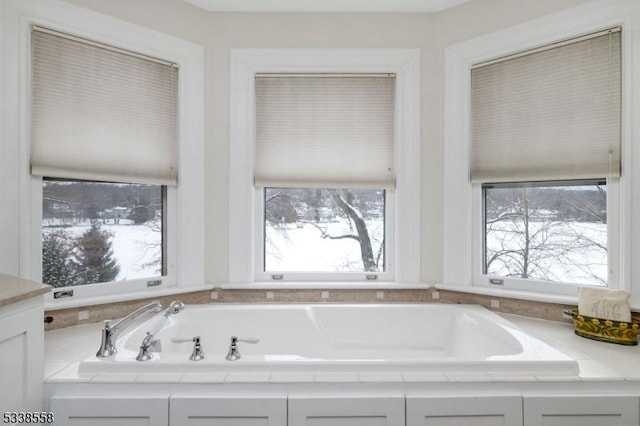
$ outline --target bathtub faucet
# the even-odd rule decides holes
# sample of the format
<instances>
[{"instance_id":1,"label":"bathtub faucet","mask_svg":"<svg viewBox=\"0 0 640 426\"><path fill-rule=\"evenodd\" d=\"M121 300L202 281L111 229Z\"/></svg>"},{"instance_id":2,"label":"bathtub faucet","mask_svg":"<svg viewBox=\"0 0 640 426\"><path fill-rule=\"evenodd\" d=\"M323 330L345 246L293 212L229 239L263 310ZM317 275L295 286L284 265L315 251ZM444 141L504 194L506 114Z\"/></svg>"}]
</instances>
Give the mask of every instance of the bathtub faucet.
<instances>
[{"instance_id":1,"label":"bathtub faucet","mask_svg":"<svg viewBox=\"0 0 640 426\"><path fill-rule=\"evenodd\" d=\"M161 348L161 342L153 338L164 326L170 316L181 312L184 308L184 304L179 301L173 301L147 333L141 344L139 353L136 358L137 361L146 361L152 359L152 352L160 352Z\"/></svg>"},{"instance_id":2,"label":"bathtub faucet","mask_svg":"<svg viewBox=\"0 0 640 426\"><path fill-rule=\"evenodd\" d=\"M106 320L105 319L101 337L101 345L96 355L97 357L102 358L112 356L117 352L114 345L117 337L121 331L128 327L134 320L147 313L152 312L159 312L163 309L161 304L156 301L142 307L116 322L112 324L110 320Z\"/></svg>"}]
</instances>

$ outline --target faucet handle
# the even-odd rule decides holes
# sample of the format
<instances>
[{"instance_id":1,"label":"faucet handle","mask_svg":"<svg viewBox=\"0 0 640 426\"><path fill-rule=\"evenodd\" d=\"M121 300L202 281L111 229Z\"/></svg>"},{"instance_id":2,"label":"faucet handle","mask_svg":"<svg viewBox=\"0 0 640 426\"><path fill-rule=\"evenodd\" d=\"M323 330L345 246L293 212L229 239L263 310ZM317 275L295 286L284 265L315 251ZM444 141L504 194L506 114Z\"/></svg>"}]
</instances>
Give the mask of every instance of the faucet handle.
<instances>
[{"instance_id":1,"label":"faucet handle","mask_svg":"<svg viewBox=\"0 0 640 426\"><path fill-rule=\"evenodd\" d=\"M195 361L199 361L205 358L205 355L200 342L201 338L200 336L195 336L191 338L177 337L173 337L171 340L172 342L177 343L194 342L194 345L192 353L189 358L190 360Z\"/></svg>"},{"instance_id":2,"label":"faucet handle","mask_svg":"<svg viewBox=\"0 0 640 426\"><path fill-rule=\"evenodd\" d=\"M235 361L241 358L240 352L237 347L237 343L240 342L255 344L259 342L259 339L256 337L252 337L240 338L236 336L231 336L231 340L228 353L227 352L226 359L230 361Z\"/></svg>"},{"instance_id":3,"label":"faucet handle","mask_svg":"<svg viewBox=\"0 0 640 426\"><path fill-rule=\"evenodd\" d=\"M195 342L196 338L197 337L199 338L199 336L194 337L172 337L171 340L174 343L178 343Z\"/></svg>"},{"instance_id":4,"label":"faucet handle","mask_svg":"<svg viewBox=\"0 0 640 426\"><path fill-rule=\"evenodd\" d=\"M236 342L242 342L246 343L255 344L259 343L260 339L256 337L248 337L242 338L234 336L231 336L232 344Z\"/></svg>"}]
</instances>

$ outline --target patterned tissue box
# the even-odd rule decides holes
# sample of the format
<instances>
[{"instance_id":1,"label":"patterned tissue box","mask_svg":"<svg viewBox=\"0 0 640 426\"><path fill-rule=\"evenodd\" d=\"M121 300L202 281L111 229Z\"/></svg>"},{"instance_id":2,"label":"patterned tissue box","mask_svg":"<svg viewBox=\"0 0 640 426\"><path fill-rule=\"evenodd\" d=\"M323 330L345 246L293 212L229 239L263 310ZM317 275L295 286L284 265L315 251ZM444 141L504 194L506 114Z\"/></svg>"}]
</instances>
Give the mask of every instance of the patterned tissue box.
<instances>
[{"instance_id":1,"label":"patterned tissue box","mask_svg":"<svg viewBox=\"0 0 640 426\"><path fill-rule=\"evenodd\" d=\"M603 319L580 315L577 309L567 310L564 312L572 317L575 328L575 334L590 339L600 341L625 345L638 345L637 337L639 332L640 324L636 319L632 319L632 322L626 322Z\"/></svg>"}]
</instances>

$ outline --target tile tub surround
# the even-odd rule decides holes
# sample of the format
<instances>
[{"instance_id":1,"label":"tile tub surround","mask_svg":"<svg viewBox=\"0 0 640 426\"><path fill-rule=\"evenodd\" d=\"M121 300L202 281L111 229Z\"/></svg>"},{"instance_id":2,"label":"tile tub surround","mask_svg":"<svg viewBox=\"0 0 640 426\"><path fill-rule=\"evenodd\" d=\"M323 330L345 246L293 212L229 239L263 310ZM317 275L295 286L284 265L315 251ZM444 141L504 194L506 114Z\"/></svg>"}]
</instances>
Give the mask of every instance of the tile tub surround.
<instances>
[{"instance_id":1,"label":"tile tub surround","mask_svg":"<svg viewBox=\"0 0 640 426\"><path fill-rule=\"evenodd\" d=\"M49 322L45 321L45 330L49 331L81 324L100 322L109 319L121 318L143 305L156 300L167 306L174 300L179 300L187 304L228 303L426 303L477 304L499 313L512 314L555 321L572 321L563 315L563 310L575 308L575 306L459 292L447 290L437 290L433 287L425 289L280 289L215 289L144 299L74 308L45 311L45 318L50 318Z\"/></svg>"},{"instance_id":2,"label":"tile tub surround","mask_svg":"<svg viewBox=\"0 0 640 426\"><path fill-rule=\"evenodd\" d=\"M254 374L250 372L182 373L135 373L78 375L79 361L94 353L99 344L100 324L85 324L45 333L45 381L48 385L84 383L89 384L123 384L164 383L175 385L203 384L233 386L251 384L267 384L274 386L285 384L313 383L318 386L336 384L341 385L368 386L375 382L378 386L399 385L409 388L414 385L425 386L432 384L439 390L443 385L452 386L490 385L497 387L517 383L533 391L538 388L543 389L548 385L587 390L595 387L606 392L640 389L640 346L629 347L588 340L575 335L571 324L506 314L502 314L506 319L533 336L549 344L578 361L580 372L578 376L556 377L528 372L465 373L461 372L410 372L396 373L356 372L348 374L297 372L265 374Z\"/></svg>"}]
</instances>

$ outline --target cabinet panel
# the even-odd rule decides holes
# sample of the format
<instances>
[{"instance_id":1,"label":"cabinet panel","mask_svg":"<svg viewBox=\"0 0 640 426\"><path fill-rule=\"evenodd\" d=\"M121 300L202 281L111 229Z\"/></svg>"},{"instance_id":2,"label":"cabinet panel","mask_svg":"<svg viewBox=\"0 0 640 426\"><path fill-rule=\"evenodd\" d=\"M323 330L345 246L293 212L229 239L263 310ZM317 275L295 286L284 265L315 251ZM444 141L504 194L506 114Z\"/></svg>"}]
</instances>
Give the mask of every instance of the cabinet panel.
<instances>
[{"instance_id":1,"label":"cabinet panel","mask_svg":"<svg viewBox=\"0 0 640 426\"><path fill-rule=\"evenodd\" d=\"M640 397L616 396L598 397L576 396L559 396L555 397L525 397L524 402L524 426L627 426L640 424Z\"/></svg>"},{"instance_id":2,"label":"cabinet panel","mask_svg":"<svg viewBox=\"0 0 640 426\"><path fill-rule=\"evenodd\" d=\"M44 333L42 323L42 315L43 311L41 297L35 301L18 302L16 306L0 307L0 358L2 362L0 366L0 412L40 411L42 407Z\"/></svg>"},{"instance_id":3,"label":"cabinet panel","mask_svg":"<svg viewBox=\"0 0 640 426\"><path fill-rule=\"evenodd\" d=\"M407 426L457 426L461 425L470 426L522 426L522 398L517 396L483 397L448 397L412 396L408 395L406 399L406 406Z\"/></svg>"},{"instance_id":4,"label":"cabinet panel","mask_svg":"<svg viewBox=\"0 0 640 426\"><path fill-rule=\"evenodd\" d=\"M405 426L404 396L372 397L364 397L345 397L341 398L327 397L289 397L288 426Z\"/></svg>"},{"instance_id":5,"label":"cabinet panel","mask_svg":"<svg viewBox=\"0 0 640 426\"><path fill-rule=\"evenodd\" d=\"M170 398L170 424L182 426L280 426L287 426L286 421L287 401L286 396L267 396L261 397L249 396L245 397L203 396L185 396L177 395Z\"/></svg>"},{"instance_id":6,"label":"cabinet panel","mask_svg":"<svg viewBox=\"0 0 640 426\"><path fill-rule=\"evenodd\" d=\"M113 425L122 426L168 426L168 399L164 397L90 397L68 396L53 396L50 408L55 417L54 425L67 426L109 426Z\"/></svg>"}]
</instances>

